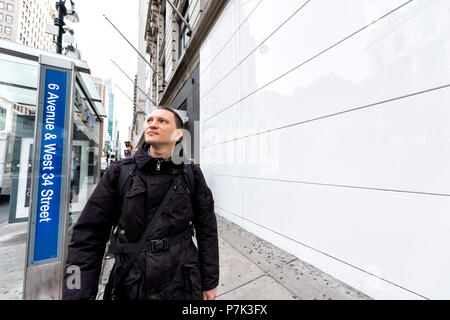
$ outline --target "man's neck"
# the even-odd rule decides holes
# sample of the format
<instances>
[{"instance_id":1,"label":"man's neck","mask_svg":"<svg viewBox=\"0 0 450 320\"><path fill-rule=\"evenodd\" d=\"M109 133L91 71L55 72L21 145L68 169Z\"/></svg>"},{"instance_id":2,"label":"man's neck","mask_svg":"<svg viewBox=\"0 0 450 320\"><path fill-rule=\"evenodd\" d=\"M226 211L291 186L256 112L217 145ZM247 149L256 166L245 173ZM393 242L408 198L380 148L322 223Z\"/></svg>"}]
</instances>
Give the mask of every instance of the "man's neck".
<instances>
[{"instance_id":1,"label":"man's neck","mask_svg":"<svg viewBox=\"0 0 450 320\"><path fill-rule=\"evenodd\" d=\"M148 152L151 157L155 158L159 158L168 159L171 157L173 148L165 146L155 146L151 145Z\"/></svg>"}]
</instances>

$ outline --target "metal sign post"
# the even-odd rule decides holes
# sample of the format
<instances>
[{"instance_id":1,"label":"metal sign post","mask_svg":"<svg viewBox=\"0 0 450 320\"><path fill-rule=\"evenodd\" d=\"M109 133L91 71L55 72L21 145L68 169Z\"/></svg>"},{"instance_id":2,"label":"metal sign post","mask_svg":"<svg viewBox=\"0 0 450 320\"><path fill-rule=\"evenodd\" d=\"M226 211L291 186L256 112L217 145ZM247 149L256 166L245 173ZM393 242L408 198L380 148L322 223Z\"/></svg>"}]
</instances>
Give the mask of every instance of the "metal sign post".
<instances>
[{"instance_id":1,"label":"metal sign post","mask_svg":"<svg viewBox=\"0 0 450 320\"><path fill-rule=\"evenodd\" d=\"M29 217L27 249L24 285L24 299L59 299L61 295L61 287L63 264L66 216L68 212L69 195L69 179L71 143L72 125L72 101L74 81L74 65L70 61L44 56L40 56L39 91L35 129L35 150L33 158L32 190L31 194L32 200Z\"/></svg>"}]
</instances>

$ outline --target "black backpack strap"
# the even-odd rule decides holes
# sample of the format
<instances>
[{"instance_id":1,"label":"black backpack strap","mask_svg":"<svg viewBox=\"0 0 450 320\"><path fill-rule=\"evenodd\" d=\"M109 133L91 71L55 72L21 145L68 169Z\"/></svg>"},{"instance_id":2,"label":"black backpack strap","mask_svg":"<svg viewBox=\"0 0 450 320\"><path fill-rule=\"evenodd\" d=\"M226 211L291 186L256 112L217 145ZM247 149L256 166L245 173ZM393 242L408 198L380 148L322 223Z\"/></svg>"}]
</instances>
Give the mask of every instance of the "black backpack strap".
<instances>
[{"instance_id":1,"label":"black backpack strap","mask_svg":"<svg viewBox=\"0 0 450 320\"><path fill-rule=\"evenodd\" d=\"M172 236L164 238L158 239L147 240L143 249L143 252L155 252L168 249L173 246L191 238L194 234L194 231L192 227L189 227L188 229L182 232ZM119 254L132 254L138 252L139 248L139 243L121 243L115 242L113 246L110 247L110 253Z\"/></svg>"},{"instance_id":2,"label":"black backpack strap","mask_svg":"<svg viewBox=\"0 0 450 320\"><path fill-rule=\"evenodd\" d=\"M109 239L110 247L115 245L117 239L114 234L117 224L120 218L121 207L124 197L125 190L129 188L131 182L131 178L134 174L136 169L136 165L134 157L125 158L120 161L121 165L119 177L116 187L117 192L119 200L117 207L117 223L113 224Z\"/></svg>"},{"instance_id":3,"label":"black backpack strap","mask_svg":"<svg viewBox=\"0 0 450 320\"><path fill-rule=\"evenodd\" d=\"M187 183L190 194L189 195L191 202L192 206L194 205L195 197L195 180L193 170L193 164L185 164L184 167L184 179Z\"/></svg>"},{"instance_id":4,"label":"black backpack strap","mask_svg":"<svg viewBox=\"0 0 450 320\"><path fill-rule=\"evenodd\" d=\"M193 171L192 166L192 164L185 164L186 174L187 179L186 180L188 184L188 187L191 193L191 195L194 195L195 193L195 180Z\"/></svg>"},{"instance_id":5,"label":"black backpack strap","mask_svg":"<svg viewBox=\"0 0 450 320\"><path fill-rule=\"evenodd\" d=\"M136 169L136 165L134 157L129 157L131 158L126 158L122 160L121 161L121 168L119 177L117 185L117 189L119 198L119 208L121 207L120 206L123 201L125 191L128 187L129 189L129 185L131 182L131 177L134 176Z\"/></svg>"}]
</instances>

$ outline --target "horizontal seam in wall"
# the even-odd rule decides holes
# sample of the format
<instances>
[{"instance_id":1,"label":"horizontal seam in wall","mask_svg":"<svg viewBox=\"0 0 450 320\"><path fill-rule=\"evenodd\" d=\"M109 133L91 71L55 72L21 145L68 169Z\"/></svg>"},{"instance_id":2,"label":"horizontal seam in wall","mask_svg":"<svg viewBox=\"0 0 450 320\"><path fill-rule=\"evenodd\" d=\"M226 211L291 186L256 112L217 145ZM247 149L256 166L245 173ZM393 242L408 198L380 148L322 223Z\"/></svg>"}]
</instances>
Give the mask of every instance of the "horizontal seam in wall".
<instances>
[{"instance_id":1,"label":"horizontal seam in wall","mask_svg":"<svg viewBox=\"0 0 450 320\"><path fill-rule=\"evenodd\" d=\"M200 76L204 74L204 72L208 69L211 64L223 50L226 46L241 28L253 13L263 0L260 0L255 6L249 14L243 21L229 38L219 50L216 54L208 63L205 67L205 68L201 70Z\"/></svg>"},{"instance_id":2,"label":"horizontal seam in wall","mask_svg":"<svg viewBox=\"0 0 450 320\"><path fill-rule=\"evenodd\" d=\"M400 193L415 194L431 196L450 197L450 194L446 194L426 192L403 190L388 189L372 187L355 186L324 183L305 181L293 180L277 179L263 178L259 177L239 176L228 175L214 174L205 173L205 176L217 176L233 178L247 179L268 181L275 182L279 182L300 184L304 184L320 186L336 187L343 188L360 189L373 191L390 192Z\"/></svg>"},{"instance_id":3,"label":"horizontal seam in wall","mask_svg":"<svg viewBox=\"0 0 450 320\"><path fill-rule=\"evenodd\" d=\"M289 21L308 4L311 0L307 0L306 2L302 4L299 8L295 10L293 14L292 14L284 21L270 34L257 46L246 56L237 64L220 80L210 88L208 90L201 98L200 100L202 99L210 93L215 88L222 82L236 69L255 52L269 39L275 34Z\"/></svg>"},{"instance_id":4,"label":"horizontal seam in wall","mask_svg":"<svg viewBox=\"0 0 450 320\"><path fill-rule=\"evenodd\" d=\"M370 275L374 277L413 294L427 300L431 300L430 299L422 295L395 283L388 280L380 277L359 267L353 265L347 262L333 256L324 252L314 248L297 240L291 238L278 232L246 218L240 216L230 211L219 206L215 205L219 209L229 213L239 218L249 222L269 231L289 240L319 253L335 260L353 268L360 271Z\"/></svg>"},{"instance_id":5,"label":"horizontal seam in wall","mask_svg":"<svg viewBox=\"0 0 450 320\"><path fill-rule=\"evenodd\" d=\"M414 0L410 0L405 3L367 25L354 32L353 33L327 48L315 55L303 62L289 70L279 76L252 92L242 98L239 99L233 103L207 118L203 122L207 121L228 109L234 105L244 100L259 91L282 78L300 67L315 59L325 53L329 51L340 44L373 25L382 19L393 13L406 5L412 2ZM200 98L200 102L201 101L206 94ZM235 69L234 68L230 73Z\"/></svg>"},{"instance_id":6,"label":"horizontal seam in wall","mask_svg":"<svg viewBox=\"0 0 450 320\"><path fill-rule=\"evenodd\" d=\"M376 107L382 105L392 102L432 92L439 90L445 89L450 87L450 84L446 84L438 87L432 88L409 94L373 103L366 105L345 110L331 114L307 120L302 121L268 130L263 131L249 135L228 140L200 147L203 149L216 146L222 144L240 140L255 136L272 132L292 127L301 125L328 118L338 116L352 112L358 111L372 107Z\"/></svg>"}]
</instances>

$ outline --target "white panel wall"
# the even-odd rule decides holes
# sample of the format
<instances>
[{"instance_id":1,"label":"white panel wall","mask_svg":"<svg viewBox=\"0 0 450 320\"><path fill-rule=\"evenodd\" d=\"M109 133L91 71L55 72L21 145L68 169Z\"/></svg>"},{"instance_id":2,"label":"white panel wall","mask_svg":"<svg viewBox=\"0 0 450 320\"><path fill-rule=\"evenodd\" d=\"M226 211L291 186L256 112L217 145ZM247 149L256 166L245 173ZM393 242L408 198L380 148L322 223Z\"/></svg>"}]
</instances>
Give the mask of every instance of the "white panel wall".
<instances>
[{"instance_id":1,"label":"white panel wall","mask_svg":"<svg viewBox=\"0 0 450 320\"><path fill-rule=\"evenodd\" d=\"M201 164L216 201L216 212L230 219L269 241L375 298L450 299L450 257L444 253L450 250L450 2L445 0L310 0L285 0L282 7L278 1L265 0L257 1L231 0L201 48L200 59L200 96Z\"/></svg>"}]
</instances>

